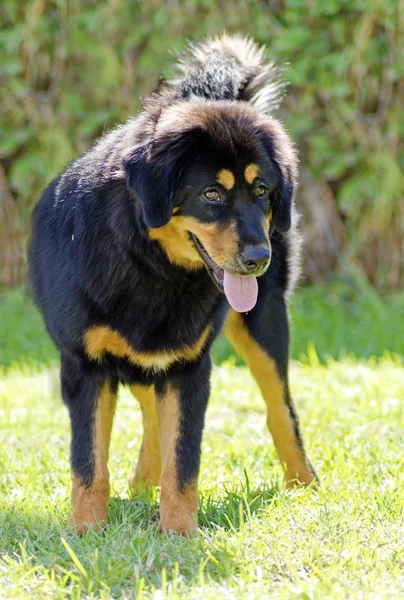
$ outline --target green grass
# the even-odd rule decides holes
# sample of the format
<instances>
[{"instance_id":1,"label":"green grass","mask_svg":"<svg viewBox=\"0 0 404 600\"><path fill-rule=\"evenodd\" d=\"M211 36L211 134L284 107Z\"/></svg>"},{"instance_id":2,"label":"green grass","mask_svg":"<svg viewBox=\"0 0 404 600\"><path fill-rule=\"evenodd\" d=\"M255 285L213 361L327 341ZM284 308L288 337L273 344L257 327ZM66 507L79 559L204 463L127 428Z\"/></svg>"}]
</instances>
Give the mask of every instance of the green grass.
<instances>
[{"instance_id":1,"label":"green grass","mask_svg":"<svg viewBox=\"0 0 404 600\"><path fill-rule=\"evenodd\" d=\"M131 396L123 390L114 429L110 466L113 490L109 516L111 522L104 536L92 532L82 539L71 535L65 527L69 508L69 428L66 410L61 403L57 370L10 370L0 381L1 440L0 553L0 597L9 599L64 598L305 598L397 598L404 593L404 454L404 419L401 403L404 387L400 361L388 357L380 360L330 362L326 365L294 363L291 374L293 387L310 455L323 480L320 493L304 490L283 491L281 471L266 430L263 403L245 368L226 364L215 369L212 394L203 446L200 506L200 536L194 540L157 535L158 506L156 496L129 497L127 480L141 442L140 412Z\"/></svg>"},{"instance_id":2,"label":"green grass","mask_svg":"<svg viewBox=\"0 0 404 600\"><path fill-rule=\"evenodd\" d=\"M398 296L387 304L368 296L352 298L344 286L337 285L305 290L297 295L292 309L295 335L293 355L303 359L292 363L291 382L310 456L322 479L322 490L283 490L281 469L265 426L264 404L247 370L230 360L214 369L212 394L203 445L199 509L200 536L192 539L157 535L158 493L130 497L127 481L141 443L140 408L128 392L122 388L113 434L110 465L112 488L108 527L104 535L91 532L82 538L70 534L66 526L69 507L69 422L60 395L56 354L45 335L40 320L19 291L4 297L0 309L0 486L0 599L134 598L237 599L285 598L310 599L387 599L404 597L404 429L402 357L387 350L403 353L399 316L401 300ZM217 360L226 349L223 343L215 349Z\"/></svg>"}]
</instances>

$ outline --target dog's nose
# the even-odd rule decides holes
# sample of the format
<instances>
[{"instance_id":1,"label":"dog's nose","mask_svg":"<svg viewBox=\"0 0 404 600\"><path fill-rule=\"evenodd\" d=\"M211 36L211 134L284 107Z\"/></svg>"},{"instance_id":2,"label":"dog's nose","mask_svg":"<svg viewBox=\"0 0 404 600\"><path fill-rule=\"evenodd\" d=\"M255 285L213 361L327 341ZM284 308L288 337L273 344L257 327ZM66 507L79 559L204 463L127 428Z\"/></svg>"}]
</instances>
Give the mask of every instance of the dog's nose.
<instances>
[{"instance_id":1,"label":"dog's nose","mask_svg":"<svg viewBox=\"0 0 404 600\"><path fill-rule=\"evenodd\" d=\"M268 265L270 261L270 252L268 248L260 246L251 246L242 251L241 257L243 264L251 274L259 271L263 271Z\"/></svg>"}]
</instances>

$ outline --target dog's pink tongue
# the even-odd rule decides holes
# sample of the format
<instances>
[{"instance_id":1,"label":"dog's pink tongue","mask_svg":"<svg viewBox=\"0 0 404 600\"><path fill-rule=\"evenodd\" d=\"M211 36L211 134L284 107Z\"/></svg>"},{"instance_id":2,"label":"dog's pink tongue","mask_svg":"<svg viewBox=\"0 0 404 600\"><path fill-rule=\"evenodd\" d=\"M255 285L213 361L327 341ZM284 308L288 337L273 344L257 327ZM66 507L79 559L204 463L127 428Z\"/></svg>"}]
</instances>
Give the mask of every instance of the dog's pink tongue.
<instances>
[{"instance_id":1,"label":"dog's pink tongue","mask_svg":"<svg viewBox=\"0 0 404 600\"><path fill-rule=\"evenodd\" d=\"M225 271L224 272L224 292L229 303L234 310L238 312L247 312L253 309L257 301L258 291L258 285L256 277L252 276L245 277L235 276Z\"/></svg>"}]
</instances>

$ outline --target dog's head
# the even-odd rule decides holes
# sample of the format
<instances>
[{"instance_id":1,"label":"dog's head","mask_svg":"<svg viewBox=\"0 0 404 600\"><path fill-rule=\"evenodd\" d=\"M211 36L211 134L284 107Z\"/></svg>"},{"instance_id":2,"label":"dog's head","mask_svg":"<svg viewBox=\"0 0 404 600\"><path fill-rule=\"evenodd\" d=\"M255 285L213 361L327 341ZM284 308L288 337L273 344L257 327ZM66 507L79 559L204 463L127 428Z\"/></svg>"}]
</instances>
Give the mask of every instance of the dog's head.
<instances>
[{"instance_id":1,"label":"dog's head","mask_svg":"<svg viewBox=\"0 0 404 600\"><path fill-rule=\"evenodd\" d=\"M238 103L218 103L195 100L168 108L158 122L154 138L131 151L124 160L128 188L140 204L144 221L149 229L149 235L160 242L171 260L188 268L197 268L204 263L216 284L224 291L232 307L243 312L255 306L258 289L256 279L267 270L271 257L270 234L274 228L285 233L291 226L291 212L297 172L295 152L286 132L278 121L261 118L250 105Z\"/></svg>"}]
</instances>

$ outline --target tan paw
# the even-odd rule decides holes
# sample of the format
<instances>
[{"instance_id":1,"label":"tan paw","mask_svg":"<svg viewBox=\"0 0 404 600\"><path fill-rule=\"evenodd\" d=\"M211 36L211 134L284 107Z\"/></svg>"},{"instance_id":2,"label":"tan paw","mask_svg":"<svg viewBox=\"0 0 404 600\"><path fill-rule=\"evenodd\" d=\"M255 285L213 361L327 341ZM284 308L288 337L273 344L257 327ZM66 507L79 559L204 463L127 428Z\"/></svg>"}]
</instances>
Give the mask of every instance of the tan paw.
<instances>
[{"instance_id":1,"label":"tan paw","mask_svg":"<svg viewBox=\"0 0 404 600\"><path fill-rule=\"evenodd\" d=\"M82 485L75 477L73 481L72 498L72 507L70 517L68 522L70 527L76 532L80 534L86 533L91 526L97 532L107 525L107 514L109 499L109 484L107 480L98 482L90 488Z\"/></svg>"},{"instance_id":2,"label":"tan paw","mask_svg":"<svg viewBox=\"0 0 404 600\"><path fill-rule=\"evenodd\" d=\"M165 517L160 519L159 527L158 529L159 533L166 534L173 533L184 536L191 537L196 536L198 531L197 524L197 519L196 515L192 515L182 516L176 515L171 518Z\"/></svg>"},{"instance_id":3,"label":"tan paw","mask_svg":"<svg viewBox=\"0 0 404 600\"><path fill-rule=\"evenodd\" d=\"M91 508L87 511L82 510L71 512L68 523L69 527L72 528L75 533L82 535L86 533L91 528L97 532L103 529L107 524L107 510L100 507L98 508Z\"/></svg>"},{"instance_id":4,"label":"tan paw","mask_svg":"<svg viewBox=\"0 0 404 600\"><path fill-rule=\"evenodd\" d=\"M159 532L164 533L168 533L172 532L186 536L192 536L196 535L198 526L198 497L196 484L188 487L180 493L176 488L172 489L164 485L164 481L162 481L162 488L160 500L160 515Z\"/></svg>"},{"instance_id":5,"label":"tan paw","mask_svg":"<svg viewBox=\"0 0 404 600\"><path fill-rule=\"evenodd\" d=\"M294 471L288 471L285 476L286 484L286 488L291 488L301 486L307 486L311 485L314 490L319 489L319 482L316 478L312 471L307 467L301 468L298 472Z\"/></svg>"}]
</instances>

